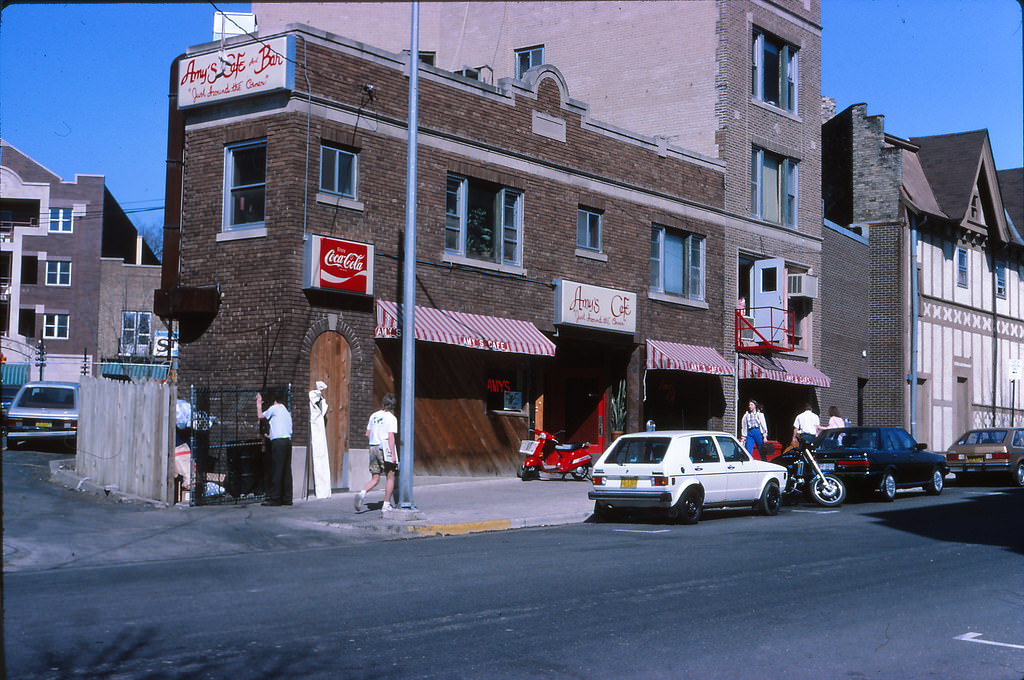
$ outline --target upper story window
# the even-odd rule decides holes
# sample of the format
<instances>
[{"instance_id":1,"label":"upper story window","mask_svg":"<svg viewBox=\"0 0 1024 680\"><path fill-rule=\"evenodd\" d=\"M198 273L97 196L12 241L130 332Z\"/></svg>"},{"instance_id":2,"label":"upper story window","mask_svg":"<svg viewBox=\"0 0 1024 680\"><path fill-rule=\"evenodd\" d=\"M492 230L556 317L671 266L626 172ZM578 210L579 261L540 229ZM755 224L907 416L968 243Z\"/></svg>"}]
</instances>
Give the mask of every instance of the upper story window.
<instances>
[{"instance_id":1,"label":"upper story window","mask_svg":"<svg viewBox=\"0 0 1024 680\"><path fill-rule=\"evenodd\" d=\"M651 283L650 288L652 292L678 296L697 301L704 301L704 282L705 240L703 236L674 230L658 225L653 225L651 243Z\"/></svg>"},{"instance_id":2,"label":"upper story window","mask_svg":"<svg viewBox=\"0 0 1024 680\"><path fill-rule=\"evenodd\" d=\"M600 252L602 249L602 231L603 215L601 211L580 207L578 211L577 226L577 248Z\"/></svg>"},{"instance_id":3,"label":"upper story window","mask_svg":"<svg viewBox=\"0 0 1024 680\"><path fill-rule=\"evenodd\" d=\"M51 233L72 233L73 229L72 208L50 208L50 217L48 231Z\"/></svg>"},{"instance_id":4,"label":"upper story window","mask_svg":"<svg viewBox=\"0 0 1024 680\"><path fill-rule=\"evenodd\" d=\"M225 151L225 176L224 229L251 228L263 226L265 217L266 185L266 141L258 141L228 146Z\"/></svg>"},{"instance_id":5,"label":"upper story window","mask_svg":"<svg viewBox=\"0 0 1024 680\"><path fill-rule=\"evenodd\" d=\"M152 312L137 311L122 311L121 331L119 353L129 355L148 355L152 340Z\"/></svg>"},{"instance_id":6,"label":"upper story window","mask_svg":"<svg viewBox=\"0 0 1024 680\"><path fill-rule=\"evenodd\" d=\"M320 191L352 199L356 198L358 160L357 154L343 149L323 144L321 148L321 158Z\"/></svg>"},{"instance_id":7,"label":"upper story window","mask_svg":"<svg viewBox=\"0 0 1024 680\"><path fill-rule=\"evenodd\" d=\"M1007 270L1006 261L996 260L995 265L995 270L996 288L995 293L997 297L1005 299L1007 296Z\"/></svg>"},{"instance_id":8,"label":"upper story window","mask_svg":"<svg viewBox=\"0 0 1024 680\"><path fill-rule=\"evenodd\" d=\"M957 264L957 285L960 287L967 288L969 284L968 251L964 248L958 247L956 252Z\"/></svg>"},{"instance_id":9,"label":"upper story window","mask_svg":"<svg viewBox=\"0 0 1024 680\"><path fill-rule=\"evenodd\" d=\"M516 78L521 79L524 73L531 68L538 66L544 63L544 47L542 45L515 50L516 68Z\"/></svg>"},{"instance_id":10,"label":"upper story window","mask_svg":"<svg viewBox=\"0 0 1024 680\"><path fill-rule=\"evenodd\" d=\"M755 31L753 35L752 94L756 99L793 113L797 113L798 87L798 51L796 47L760 31Z\"/></svg>"},{"instance_id":11,"label":"upper story window","mask_svg":"<svg viewBox=\"0 0 1024 680\"><path fill-rule=\"evenodd\" d=\"M751 210L753 215L767 221L795 228L798 224L798 164L795 160L755 147L752 152L751 171Z\"/></svg>"},{"instance_id":12,"label":"upper story window","mask_svg":"<svg viewBox=\"0 0 1024 680\"><path fill-rule=\"evenodd\" d=\"M445 227L445 252L488 262L518 266L521 262L523 193L519 191L488 182L449 174L447 181Z\"/></svg>"},{"instance_id":13,"label":"upper story window","mask_svg":"<svg viewBox=\"0 0 1024 680\"><path fill-rule=\"evenodd\" d=\"M46 261L46 269L45 282L47 286L71 286L71 261Z\"/></svg>"},{"instance_id":14,"label":"upper story window","mask_svg":"<svg viewBox=\"0 0 1024 680\"><path fill-rule=\"evenodd\" d=\"M43 339L69 339L69 314L44 314Z\"/></svg>"}]
</instances>

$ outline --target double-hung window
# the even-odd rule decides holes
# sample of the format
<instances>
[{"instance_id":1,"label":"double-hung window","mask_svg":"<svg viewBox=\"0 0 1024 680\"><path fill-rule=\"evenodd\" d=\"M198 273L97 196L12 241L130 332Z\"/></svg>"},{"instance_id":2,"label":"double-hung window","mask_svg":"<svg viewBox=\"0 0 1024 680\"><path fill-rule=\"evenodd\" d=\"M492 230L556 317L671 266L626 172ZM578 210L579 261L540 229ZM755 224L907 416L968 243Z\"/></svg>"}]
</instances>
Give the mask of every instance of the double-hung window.
<instances>
[{"instance_id":1,"label":"double-hung window","mask_svg":"<svg viewBox=\"0 0 1024 680\"><path fill-rule=\"evenodd\" d=\"M516 78L521 79L524 73L531 68L538 66L544 63L544 47L542 45L515 50L516 68Z\"/></svg>"},{"instance_id":2,"label":"double-hung window","mask_svg":"<svg viewBox=\"0 0 1024 680\"><path fill-rule=\"evenodd\" d=\"M966 248L958 247L956 252L957 262L957 283L958 287L967 288L969 283L968 252Z\"/></svg>"},{"instance_id":3,"label":"double-hung window","mask_svg":"<svg viewBox=\"0 0 1024 680\"><path fill-rule=\"evenodd\" d=\"M798 164L796 160L779 155L754 146L752 153L751 168L751 210L753 215L767 221L795 228L798 224Z\"/></svg>"},{"instance_id":4,"label":"double-hung window","mask_svg":"<svg viewBox=\"0 0 1024 680\"><path fill-rule=\"evenodd\" d=\"M602 251L602 228L603 216L601 212L596 210L580 207L577 216L577 248L598 252Z\"/></svg>"},{"instance_id":5,"label":"double-hung window","mask_svg":"<svg viewBox=\"0 0 1024 680\"><path fill-rule=\"evenodd\" d=\"M798 51L796 47L760 31L755 31L753 35L752 72L752 93L754 98L792 113L797 113L798 87Z\"/></svg>"},{"instance_id":6,"label":"double-hung window","mask_svg":"<svg viewBox=\"0 0 1024 680\"><path fill-rule=\"evenodd\" d=\"M357 154L343 149L323 144L321 148L321 159L320 190L326 193L352 199L356 198L358 160Z\"/></svg>"},{"instance_id":7,"label":"double-hung window","mask_svg":"<svg viewBox=\"0 0 1024 680\"><path fill-rule=\"evenodd\" d=\"M484 181L449 174L447 181L445 225L445 251L450 254L498 264L517 266L521 264L523 195L520 191Z\"/></svg>"},{"instance_id":8,"label":"double-hung window","mask_svg":"<svg viewBox=\"0 0 1024 680\"><path fill-rule=\"evenodd\" d=\"M122 311L121 336L119 353L125 355L144 355L148 354L152 340L152 312L134 311Z\"/></svg>"},{"instance_id":9,"label":"double-hung window","mask_svg":"<svg viewBox=\"0 0 1024 680\"><path fill-rule=\"evenodd\" d=\"M51 233L72 233L73 229L72 208L50 208L50 217L48 231Z\"/></svg>"},{"instance_id":10,"label":"double-hung window","mask_svg":"<svg viewBox=\"0 0 1024 680\"><path fill-rule=\"evenodd\" d=\"M69 339L69 314L44 314L44 318L43 339Z\"/></svg>"},{"instance_id":11,"label":"double-hung window","mask_svg":"<svg viewBox=\"0 0 1024 680\"><path fill-rule=\"evenodd\" d=\"M651 241L651 292L681 297L696 301L704 302L705 236L674 230L660 225L653 225Z\"/></svg>"},{"instance_id":12,"label":"double-hung window","mask_svg":"<svg viewBox=\"0 0 1024 680\"><path fill-rule=\"evenodd\" d=\"M45 282L46 286L71 286L71 261L46 261Z\"/></svg>"},{"instance_id":13,"label":"double-hung window","mask_svg":"<svg viewBox=\"0 0 1024 680\"><path fill-rule=\"evenodd\" d=\"M995 291L996 297L1004 299L1007 297L1007 274L1006 262L1001 260L995 260L995 279L996 287Z\"/></svg>"},{"instance_id":14,"label":"double-hung window","mask_svg":"<svg viewBox=\"0 0 1024 680\"><path fill-rule=\"evenodd\" d=\"M258 141L228 146L225 151L225 191L224 230L264 227L266 194L266 141Z\"/></svg>"}]
</instances>

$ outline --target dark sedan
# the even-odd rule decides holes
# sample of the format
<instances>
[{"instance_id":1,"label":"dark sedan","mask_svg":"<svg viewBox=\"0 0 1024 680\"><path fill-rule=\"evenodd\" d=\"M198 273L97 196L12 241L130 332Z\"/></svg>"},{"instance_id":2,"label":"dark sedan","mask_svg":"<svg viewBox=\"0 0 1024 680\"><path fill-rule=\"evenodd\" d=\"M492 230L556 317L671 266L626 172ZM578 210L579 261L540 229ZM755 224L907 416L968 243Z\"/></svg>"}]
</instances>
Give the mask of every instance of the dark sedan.
<instances>
[{"instance_id":1,"label":"dark sedan","mask_svg":"<svg viewBox=\"0 0 1024 680\"><path fill-rule=\"evenodd\" d=\"M863 493L877 491L884 501L893 501L898 488L922 487L932 495L941 494L948 469L945 456L924 450L927 444L918 444L906 430L896 427L851 427L825 430L818 436L815 445L815 456L824 472L833 474L842 479L850 491Z\"/></svg>"}]
</instances>

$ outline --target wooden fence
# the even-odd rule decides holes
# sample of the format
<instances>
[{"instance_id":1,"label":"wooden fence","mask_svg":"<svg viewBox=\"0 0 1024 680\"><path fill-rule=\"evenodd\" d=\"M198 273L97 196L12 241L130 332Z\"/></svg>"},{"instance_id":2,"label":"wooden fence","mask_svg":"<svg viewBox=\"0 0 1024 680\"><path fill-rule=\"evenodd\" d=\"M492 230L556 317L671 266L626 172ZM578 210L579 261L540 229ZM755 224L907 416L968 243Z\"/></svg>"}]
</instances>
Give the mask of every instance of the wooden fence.
<instances>
[{"instance_id":1,"label":"wooden fence","mask_svg":"<svg viewBox=\"0 0 1024 680\"><path fill-rule=\"evenodd\" d=\"M115 487L121 492L148 499L170 503L174 502L173 466L175 385L151 380L135 383L83 376L80 383L79 423L77 439L76 466L78 475L102 486Z\"/></svg>"}]
</instances>

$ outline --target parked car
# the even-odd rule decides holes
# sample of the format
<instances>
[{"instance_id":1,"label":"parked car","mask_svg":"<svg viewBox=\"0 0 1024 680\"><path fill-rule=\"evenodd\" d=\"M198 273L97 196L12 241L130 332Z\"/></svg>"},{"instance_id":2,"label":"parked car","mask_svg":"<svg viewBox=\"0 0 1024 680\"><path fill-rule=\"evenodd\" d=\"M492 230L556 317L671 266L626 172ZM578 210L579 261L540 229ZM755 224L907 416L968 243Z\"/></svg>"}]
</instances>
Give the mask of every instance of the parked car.
<instances>
[{"instance_id":1,"label":"parked car","mask_svg":"<svg viewBox=\"0 0 1024 680\"><path fill-rule=\"evenodd\" d=\"M824 430L815 440L815 456L822 470L841 478L851 493L877 492L885 502L894 500L898 488L922 487L930 494L937 495L942 492L945 475L949 472L945 456L925 450L928 445L917 443L905 429L897 427L850 427Z\"/></svg>"},{"instance_id":2,"label":"parked car","mask_svg":"<svg viewBox=\"0 0 1024 680\"><path fill-rule=\"evenodd\" d=\"M5 419L9 445L20 445L30 441L35 442L62 443L66 445L73 445L77 438L78 410L78 384L69 382L37 381L24 384L14 398Z\"/></svg>"},{"instance_id":3,"label":"parked car","mask_svg":"<svg viewBox=\"0 0 1024 680\"><path fill-rule=\"evenodd\" d=\"M733 507L751 507L765 515L777 515L781 504L781 491L786 485L786 469L775 464L753 459L733 436L723 432L709 431L655 431L622 435L599 458L593 468L591 499L595 501L594 515L599 519L612 519L631 509L651 508L663 511L670 518L689 524L698 523L704 508Z\"/></svg>"},{"instance_id":4,"label":"parked car","mask_svg":"<svg viewBox=\"0 0 1024 680\"><path fill-rule=\"evenodd\" d=\"M965 433L949 448L946 454L946 461L958 481L966 481L983 477L998 478L1016 487L1024 487L1024 428L986 428L971 430Z\"/></svg>"}]
</instances>

